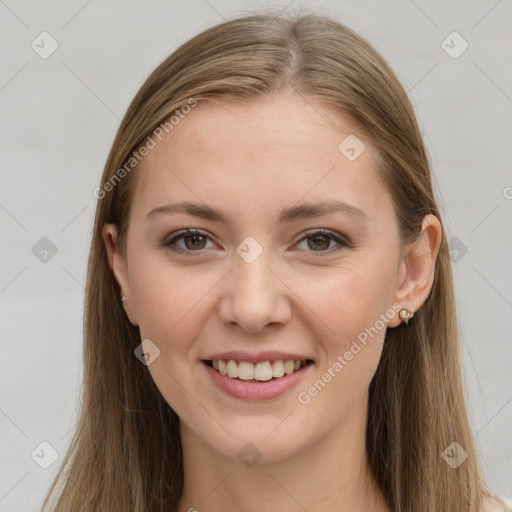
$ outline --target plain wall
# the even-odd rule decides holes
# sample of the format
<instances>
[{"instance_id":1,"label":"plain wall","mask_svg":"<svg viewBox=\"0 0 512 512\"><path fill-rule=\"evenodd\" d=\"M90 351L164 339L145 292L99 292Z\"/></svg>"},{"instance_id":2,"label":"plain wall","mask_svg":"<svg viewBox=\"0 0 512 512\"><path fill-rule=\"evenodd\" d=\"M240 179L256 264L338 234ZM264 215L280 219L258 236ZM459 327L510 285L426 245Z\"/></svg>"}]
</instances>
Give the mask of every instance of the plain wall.
<instances>
[{"instance_id":1,"label":"plain wall","mask_svg":"<svg viewBox=\"0 0 512 512\"><path fill-rule=\"evenodd\" d=\"M1 125L0 252L0 308L2 355L0 359L0 511L36 512L67 447L74 427L81 383L82 315L86 262L96 201L92 192L98 185L108 150L129 102L151 70L177 46L205 28L243 11L267 7L264 2L224 0L162 1L83 1L0 2L1 69L0 90ZM476 440L491 488L512 501L512 336L512 229L512 147L510 140L512 124L511 3L496 1L349 1L294 2L287 8L310 7L318 13L334 16L370 40L396 71L415 106L432 161L438 195L452 245L468 399ZM60 454L57 462L43 470L30 455L50 451L42 442L47 442ZM31 47L34 40L40 53L51 50L51 39L39 35L46 30L58 44L57 50L45 59ZM44 262L35 255L49 246L46 236L58 251ZM460 56L454 57L466 43L470 46Z\"/></svg>"}]
</instances>

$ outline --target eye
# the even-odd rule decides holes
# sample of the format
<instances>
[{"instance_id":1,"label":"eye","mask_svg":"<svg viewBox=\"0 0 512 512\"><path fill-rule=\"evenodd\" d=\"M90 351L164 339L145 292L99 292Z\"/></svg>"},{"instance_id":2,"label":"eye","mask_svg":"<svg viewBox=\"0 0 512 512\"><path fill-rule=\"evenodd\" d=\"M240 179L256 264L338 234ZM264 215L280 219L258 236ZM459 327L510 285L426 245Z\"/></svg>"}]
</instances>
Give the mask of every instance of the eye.
<instances>
[{"instance_id":1,"label":"eye","mask_svg":"<svg viewBox=\"0 0 512 512\"><path fill-rule=\"evenodd\" d=\"M164 243L165 246L177 252L198 252L206 248L206 244L210 237L206 233L202 232L195 228L192 230L188 228L179 232L172 238ZM178 243L183 241L184 247L178 244Z\"/></svg>"},{"instance_id":2,"label":"eye","mask_svg":"<svg viewBox=\"0 0 512 512\"><path fill-rule=\"evenodd\" d=\"M199 253L207 248L208 241L211 241L208 234L195 228L193 229L188 228L178 232L169 240L162 244L173 251L180 253L190 253L194 252ZM350 243L341 236L327 230L317 230L310 233L299 242L298 246L305 242L307 245L306 249L299 247L300 250L305 250L309 252L331 252L340 250L345 247L349 247ZM334 241L337 245L335 248L331 247Z\"/></svg>"},{"instance_id":3,"label":"eye","mask_svg":"<svg viewBox=\"0 0 512 512\"><path fill-rule=\"evenodd\" d=\"M302 239L300 243L307 243L307 248L314 252L326 252L337 251L345 247L349 247L350 244L342 237L327 230L318 230L308 234L306 237ZM334 240L338 246L331 249L331 245Z\"/></svg>"}]
</instances>

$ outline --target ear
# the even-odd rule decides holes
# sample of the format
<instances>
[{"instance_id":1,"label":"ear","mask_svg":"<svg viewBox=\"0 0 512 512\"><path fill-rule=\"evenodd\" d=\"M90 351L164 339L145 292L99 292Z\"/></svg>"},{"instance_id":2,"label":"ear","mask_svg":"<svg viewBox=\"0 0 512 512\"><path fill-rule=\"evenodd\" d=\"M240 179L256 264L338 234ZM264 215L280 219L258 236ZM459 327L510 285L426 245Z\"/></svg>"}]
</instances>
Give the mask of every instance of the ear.
<instances>
[{"instance_id":1,"label":"ear","mask_svg":"<svg viewBox=\"0 0 512 512\"><path fill-rule=\"evenodd\" d=\"M415 313L419 310L428 297L433 284L436 261L442 238L442 227L438 218L431 214L424 216L422 227L422 231L418 239L405 247L399 269L394 296L394 303L397 303ZM388 323L388 327L396 327L402 322L397 313Z\"/></svg>"},{"instance_id":2,"label":"ear","mask_svg":"<svg viewBox=\"0 0 512 512\"><path fill-rule=\"evenodd\" d=\"M102 233L108 258L108 263L120 288L120 295L119 300L121 304L121 297L127 297L123 304L124 308L131 323L137 327L138 323L132 298L130 287L130 283L127 268L127 264L118 244L118 231L116 225L107 223L103 226Z\"/></svg>"}]
</instances>

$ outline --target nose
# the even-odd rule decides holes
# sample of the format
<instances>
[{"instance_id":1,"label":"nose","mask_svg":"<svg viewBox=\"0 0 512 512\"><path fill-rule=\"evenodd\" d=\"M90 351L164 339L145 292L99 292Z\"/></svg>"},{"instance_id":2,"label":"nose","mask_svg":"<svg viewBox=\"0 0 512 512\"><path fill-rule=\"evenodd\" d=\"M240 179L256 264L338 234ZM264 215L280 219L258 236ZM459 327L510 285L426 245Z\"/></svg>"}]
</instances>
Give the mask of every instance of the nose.
<instances>
[{"instance_id":1,"label":"nose","mask_svg":"<svg viewBox=\"0 0 512 512\"><path fill-rule=\"evenodd\" d=\"M290 299L293 294L279 275L278 271L274 270L270 256L271 250L265 249L261 255L254 261L250 262L246 261L235 252L233 260L233 267L223 282L222 293L219 311L220 318L223 323L232 327L237 326L249 333L258 333L271 324L285 324L291 317Z\"/></svg>"}]
</instances>

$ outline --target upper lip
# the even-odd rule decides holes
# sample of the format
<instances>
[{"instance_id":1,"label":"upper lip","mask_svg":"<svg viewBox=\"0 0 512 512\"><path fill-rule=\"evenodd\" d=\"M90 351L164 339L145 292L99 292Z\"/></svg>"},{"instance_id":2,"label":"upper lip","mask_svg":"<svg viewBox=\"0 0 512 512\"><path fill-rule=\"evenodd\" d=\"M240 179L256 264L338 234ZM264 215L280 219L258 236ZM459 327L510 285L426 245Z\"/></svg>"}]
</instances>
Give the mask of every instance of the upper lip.
<instances>
[{"instance_id":1,"label":"upper lip","mask_svg":"<svg viewBox=\"0 0 512 512\"><path fill-rule=\"evenodd\" d=\"M279 351L263 351L255 353L237 350L235 351L231 351L212 354L207 356L202 360L224 360L222 361L230 360L250 362L255 363L267 361L286 360L313 360L313 358L295 353L287 353Z\"/></svg>"}]
</instances>

